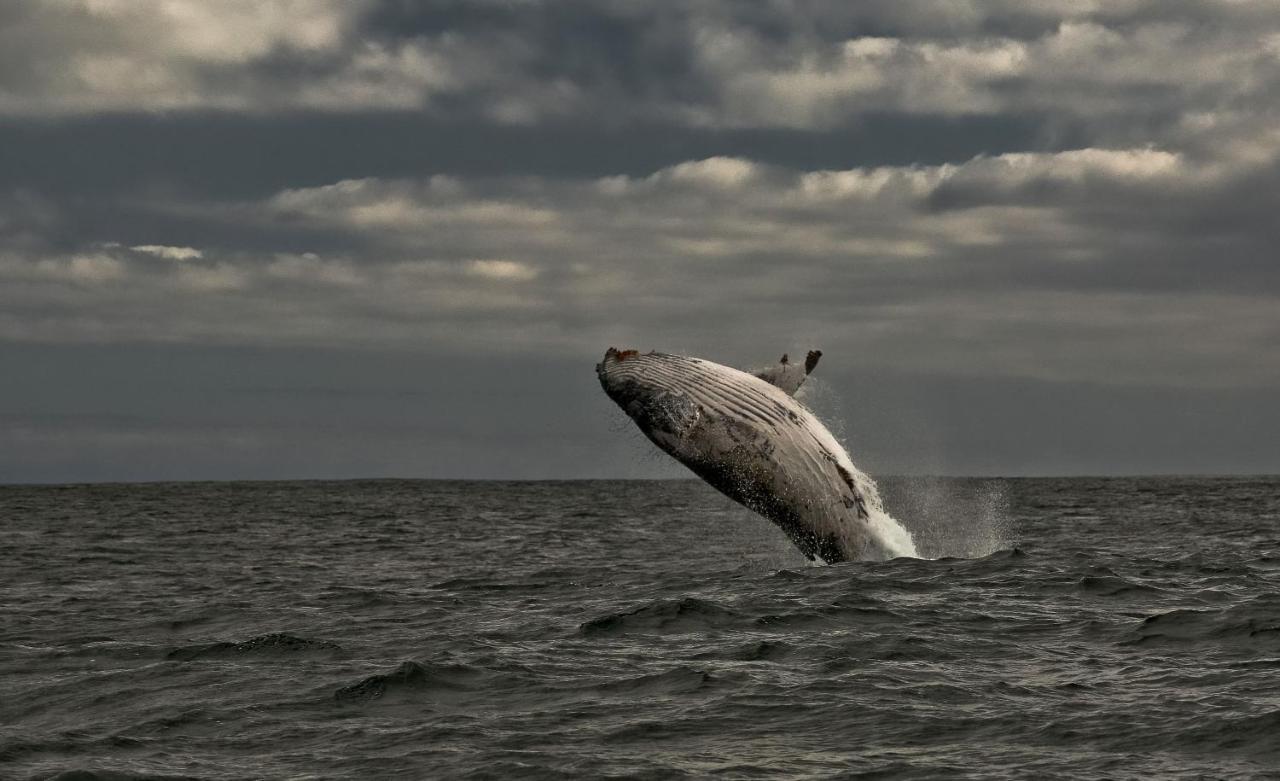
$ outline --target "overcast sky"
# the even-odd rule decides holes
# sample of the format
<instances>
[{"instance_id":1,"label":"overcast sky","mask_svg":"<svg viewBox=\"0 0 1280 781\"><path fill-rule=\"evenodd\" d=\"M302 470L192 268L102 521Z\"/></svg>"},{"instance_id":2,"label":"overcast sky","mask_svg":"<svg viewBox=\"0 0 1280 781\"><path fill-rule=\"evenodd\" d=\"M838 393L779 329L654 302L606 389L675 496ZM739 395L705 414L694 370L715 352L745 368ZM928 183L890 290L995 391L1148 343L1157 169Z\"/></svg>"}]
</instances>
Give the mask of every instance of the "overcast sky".
<instances>
[{"instance_id":1,"label":"overcast sky","mask_svg":"<svg viewBox=\"0 0 1280 781\"><path fill-rule=\"evenodd\" d=\"M639 477L683 474L657 455L599 390L592 367L609 345L694 354L747 368L816 346L826 353L807 398L870 473L888 474L1280 473L1280 6L1273 0L872 0L860 2L410 2L399 0L9 0L0 5L0 482L273 477Z\"/></svg>"}]
</instances>

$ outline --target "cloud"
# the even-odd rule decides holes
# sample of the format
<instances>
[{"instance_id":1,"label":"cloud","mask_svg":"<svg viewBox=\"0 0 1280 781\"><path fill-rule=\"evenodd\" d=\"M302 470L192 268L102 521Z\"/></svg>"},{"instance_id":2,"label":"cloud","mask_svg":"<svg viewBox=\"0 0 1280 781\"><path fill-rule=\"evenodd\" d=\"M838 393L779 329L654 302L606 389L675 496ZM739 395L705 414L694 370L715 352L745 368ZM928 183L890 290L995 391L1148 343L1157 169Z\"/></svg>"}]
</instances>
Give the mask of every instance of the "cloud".
<instances>
[{"instance_id":1,"label":"cloud","mask_svg":"<svg viewBox=\"0 0 1280 781\"><path fill-rule=\"evenodd\" d=\"M524 347L559 355L590 353L609 343L676 349L703 341L815 343L856 356L859 364L940 373L1128 384L1215 385L1280 383L1280 364L1267 357L1280 329L1271 315L1280 287L1273 264L1274 234L1225 212L1220 225L1210 217L1222 204L1247 203L1263 222L1277 205L1274 188L1259 188L1259 171L1274 170L1277 149L1245 166L1230 151L1217 158L1146 147L996 154L943 165L797 170L728 156L686 161L642 175L571 179L540 177L367 178L285 190L258 201L182 205L228 227L223 245L103 244L69 250L12 250L0 261L0 338L12 341L182 342L227 344L388 346L431 343L469 352ZM315 250L272 252L239 247L234 236L284 230L291 244Z\"/></svg>"},{"instance_id":2,"label":"cloud","mask_svg":"<svg viewBox=\"0 0 1280 781\"><path fill-rule=\"evenodd\" d=\"M314 253L304 253L300 255L292 254L279 254L264 267L263 271L267 277L276 278L303 285L317 285L347 287L356 287L365 283L366 279L355 265L345 260L324 259Z\"/></svg>"},{"instance_id":3,"label":"cloud","mask_svg":"<svg viewBox=\"0 0 1280 781\"><path fill-rule=\"evenodd\" d=\"M130 247L133 251L151 255L162 258L179 261L202 258L203 254L200 250L190 247L155 245L138 245Z\"/></svg>"},{"instance_id":4,"label":"cloud","mask_svg":"<svg viewBox=\"0 0 1280 781\"><path fill-rule=\"evenodd\" d=\"M321 51L334 47L339 41L353 9L359 9L360 3L332 2L325 0L274 0L264 3L245 0L230 0L215 7L191 0L62 0L48 4L50 12L115 28L162 29L169 33L168 38L156 43L174 55L205 61L245 62L264 56L277 47L298 51Z\"/></svg>"},{"instance_id":5,"label":"cloud","mask_svg":"<svg viewBox=\"0 0 1280 781\"><path fill-rule=\"evenodd\" d=\"M604 125L640 121L675 127L818 129L849 126L886 112L921 116L1028 115L1042 117L1048 128L1085 125L1097 146L1173 145L1179 125L1189 115L1229 111L1268 112L1280 87L1280 21L1264 2L1060 2L957 4L914 2L736 4L728 2L630 7L606 3L554 4L526 3L418 7L380 0L238 0L213 7L198 1L20 0L5 11L0 31L0 115L32 117L138 111L357 112L376 109L425 111L443 118L521 125L554 124L571 118Z\"/></svg>"},{"instance_id":6,"label":"cloud","mask_svg":"<svg viewBox=\"0 0 1280 781\"><path fill-rule=\"evenodd\" d=\"M1280 81L1280 61L1274 54L1275 19L1261 29L1231 17L1226 7L1217 25L1201 27L1184 20L1151 19L1114 27L1089 19L1066 19L1032 37L982 37L967 39L867 36L831 41L796 35L783 44L749 29L704 28L694 39L696 71L712 85L706 98L681 106L689 121L718 126L778 126L808 128L844 125L873 112L967 115L1036 111L1051 117L1085 119L1099 130L1115 122L1117 116L1140 119L1151 133L1150 118L1257 102L1274 94Z\"/></svg>"},{"instance_id":7,"label":"cloud","mask_svg":"<svg viewBox=\"0 0 1280 781\"><path fill-rule=\"evenodd\" d=\"M248 284L250 276L248 270L229 264L223 263L211 266L203 266L187 265L179 268L173 279L176 288L184 292L189 291L198 294L223 293L245 289Z\"/></svg>"},{"instance_id":8,"label":"cloud","mask_svg":"<svg viewBox=\"0 0 1280 781\"><path fill-rule=\"evenodd\" d=\"M340 228L371 241L405 250L430 246L439 255L471 256L478 247L500 257L537 257L553 268L568 249L587 257L592 251L625 252L659 261L687 254L744 257L773 253L786 257L929 256L956 244L989 246L1010 239L1012 227L1031 212L1042 227L1070 219L1075 205L1158 195L1174 186L1187 198L1218 181L1216 164L1192 163L1178 154L1149 148L1107 150L1092 148L1055 153L1012 153L935 166L898 166L800 172L736 158L714 158L680 163L642 177L610 176L587 181L540 178L481 178L468 182L438 176L421 181L368 179L286 191L267 200L266 217L320 229ZM265 214L256 205L249 213Z\"/></svg>"},{"instance_id":9,"label":"cloud","mask_svg":"<svg viewBox=\"0 0 1280 781\"><path fill-rule=\"evenodd\" d=\"M77 254L63 258L48 258L40 260L33 266L39 274L53 280L69 282L76 285L96 286L101 284L117 282L126 276L126 266L121 260L103 253Z\"/></svg>"},{"instance_id":10,"label":"cloud","mask_svg":"<svg viewBox=\"0 0 1280 781\"><path fill-rule=\"evenodd\" d=\"M399 0L8 0L0 15L0 346L38 368L53 350L68 350L67 377L80 377L85 356L208 354L211 367L230 354L317 355L316 376L361 384L364 371L337 366L331 356L398 355L376 370L392 395L404 387L403 355L467 356L470 387L481 388L517 354L528 366L587 367L540 409L545 413L590 384L589 363L608 345L687 351L745 365L819 345L865 389L893 374L897 389L978 387L962 406L1016 407L1026 387L1056 386L1043 405L1092 387L1098 411L1122 395L1140 412L1153 385L1166 388L1147 430L1159 434L1187 395L1223 399L1219 420L1239 418L1225 389L1243 392L1258 411L1280 385L1280 265L1280 21L1273 3L1248 0L1046 0L700 3L528 2L406 3ZM461 442L491 419L479 404L448 418ZM944 421L955 413L945 389L932 409ZM213 439L216 422L171 445ZM96 452L130 451L113 433ZM67 436L68 454L97 434ZM137 398L141 418L154 413L151 395ZM44 390L31 385L32 409L44 409ZM137 370L170 364L140 357ZM313 419L345 419L325 408Z\"/></svg>"},{"instance_id":11,"label":"cloud","mask_svg":"<svg viewBox=\"0 0 1280 781\"><path fill-rule=\"evenodd\" d=\"M473 275L484 278L506 281L528 281L537 277L538 271L524 263L506 260L477 259L469 262L467 266L468 272Z\"/></svg>"},{"instance_id":12,"label":"cloud","mask_svg":"<svg viewBox=\"0 0 1280 781\"><path fill-rule=\"evenodd\" d=\"M477 63L449 39L393 41L365 38L357 23L372 5L365 0L232 0L214 5L196 0L60 0L48 2L18 2L0 33L0 64L8 65L0 79L0 115L60 115L115 111L225 110L254 112L305 109L352 111L370 107L411 108L424 106L435 93L455 87L455 69Z\"/></svg>"},{"instance_id":13,"label":"cloud","mask_svg":"<svg viewBox=\"0 0 1280 781\"><path fill-rule=\"evenodd\" d=\"M628 7L586 3L569 12L537 3L421 9L383 2L254 2L211 13L203 3L63 0L7 6L0 39L0 111L15 122L100 112L216 110L256 115L410 109L476 127L521 124L553 137L566 119L578 128L638 121L710 134L786 128L785 144L885 117L1031 117L1047 139L1064 127L1079 143L1047 142L928 164L782 165L745 153L698 154L636 172L622 148L595 166L619 165L603 176L565 175L554 160L574 157L573 143L538 148L550 161L541 175L384 175L298 175L264 195L202 196L197 182L145 187L101 201L116 210L82 221L83 201L56 201L29 188L0 196L2 337L14 340L177 340L289 344L447 341L475 349L516 342L569 352L607 341L674 340L737 332L832 333L869 362L908 362L925 371L977 371L1131 383L1151 371L1172 382L1208 382L1196 362L1227 361L1212 381L1270 382L1277 369L1266 360L1248 363L1234 345L1258 346L1273 335L1263 314L1280 288L1273 266L1280 138L1273 98L1280 86L1280 30L1257 3L1058 2L799 4ZM1137 354L1156 322L1178 337L1155 361ZM1045 345L1065 345L1060 360L1036 360ZM434 159L429 146L405 155Z\"/></svg>"},{"instance_id":14,"label":"cloud","mask_svg":"<svg viewBox=\"0 0 1280 781\"><path fill-rule=\"evenodd\" d=\"M681 163L654 174L654 181L668 181L704 187L714 190L736 190L749 184L758 177L761 168L751 161L739 158L721 157L714 157L707 159Z\"/></svg>"}]
</instances>

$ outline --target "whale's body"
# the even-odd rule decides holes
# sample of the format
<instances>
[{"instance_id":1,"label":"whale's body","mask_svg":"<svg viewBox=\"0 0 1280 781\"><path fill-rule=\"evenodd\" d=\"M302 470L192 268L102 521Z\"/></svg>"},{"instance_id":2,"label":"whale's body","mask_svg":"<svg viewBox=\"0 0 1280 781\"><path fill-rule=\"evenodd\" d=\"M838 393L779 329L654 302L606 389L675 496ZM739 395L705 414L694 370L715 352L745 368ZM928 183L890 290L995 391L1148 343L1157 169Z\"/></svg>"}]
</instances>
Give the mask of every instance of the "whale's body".
<instances>
[{"instance_id":1,"label":"whale's body","mask_svg":"<svg viewBox=\"0 0 1280 781\"><path fill-rule=\"evenodd\" d=\"M620 352L611 348L596 369L605 392L626 412L649 439L719 491L777 524L807 558L833 563L846 560L876 560L917 555L910 534L883 510L875 483L856 469L843 447L808 409L791 397L821 354L812 352L802 371L784 357L780 366L755 375L698 358L656 353Z\"/></svg>"}]
</instances>

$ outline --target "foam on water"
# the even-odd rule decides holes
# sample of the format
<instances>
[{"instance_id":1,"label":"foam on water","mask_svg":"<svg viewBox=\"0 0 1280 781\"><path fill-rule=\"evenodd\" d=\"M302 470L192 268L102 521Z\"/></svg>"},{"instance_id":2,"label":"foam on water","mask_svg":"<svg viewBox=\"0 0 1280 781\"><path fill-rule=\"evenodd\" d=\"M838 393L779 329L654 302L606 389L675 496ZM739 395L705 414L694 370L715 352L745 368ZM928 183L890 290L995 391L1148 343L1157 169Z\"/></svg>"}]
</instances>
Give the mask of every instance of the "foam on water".
<instances>
[{"instance_id":1,"label":"foam on water","mask_svg":"<svg viewBox=\"0 0 1280 781\"><path fill-rule=\"evenodd\" d=\"M965 486L963 493L958 493L955 481L933 477L921 477L911 480L912 490L908 492L894 491L888 502L914 531L913 538L923 558L955 557L977 558L1013 547L1012 523L1006 482L997 479L977 480Z\"/></svg>"},{"instance_id":2,"label":"foam on water","mask_svg":"<svg viewBox=\"0 0 1280 781\"><path fill-rule=\"evenodd\" d=\"M826 383L816 382L811 377L796 396L796 400L807 410L816 424L821 427L823 436L844 466L853 476L866 501L870 524L874 535L891 557L921 558L914 535L887 511L875 481L855 465L844 443L847 426L843 416L838 411L842 408L840 396ZM818 407L827 411L819 416Z\"/></svg>"}]
</instances>

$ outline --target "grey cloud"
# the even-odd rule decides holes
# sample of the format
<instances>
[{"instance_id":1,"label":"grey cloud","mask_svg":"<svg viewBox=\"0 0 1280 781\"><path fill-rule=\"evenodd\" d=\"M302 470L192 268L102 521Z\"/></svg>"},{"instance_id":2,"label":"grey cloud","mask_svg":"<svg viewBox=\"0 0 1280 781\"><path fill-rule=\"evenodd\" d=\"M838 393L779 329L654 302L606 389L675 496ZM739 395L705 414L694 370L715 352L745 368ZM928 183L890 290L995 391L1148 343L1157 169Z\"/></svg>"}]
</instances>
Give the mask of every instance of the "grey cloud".
<instances>
[{"instance_id":1,"label":"grey cloud","mask_svg":"<svg viewBox=\"0 0 1280 781\"><path fill-rule=\"evenodd\" d=\"M356 24L368 2L272 0L268 2L115 2L76 0L59 3L30 2L19 5L0 34L7 74L0 83L0 114L73 114L104 111L218 109L234 111L266 111L296 108L351 110L372 107L421 107L437 93L458 89L463 75L482 71L487 59L446 36L431 42L363 39Z\"/></svg>"},{"instance_id":2,"label":"grey cloud","mask_svg":"<svg viewBox=\"0 0 1280 781\"><path fill-rule=\"evenodd\" d=\"M107 0L20 1L0 6L0 359L0 480L77 474L102 477L399 474L544 476L662 474L660 466L632 463L642 446L608 433L609 409L593 389L590 365L609 344L690 352L745 366L818 345L831 354L827 391L816 381L809 400L847 428L872 468L900 471L1125 471L1277 468L1264 436L1280 381L1276 212L1280 210L1280 24L1270 3L1221 0L1010 0L639 4L624 2L260 2L210 3Z\"/></svg>"},{"instance_id":3,"label":"grey cloud","mask_svg":"<svg viewBox=\"0 0 1280 781\"><path fill-rule=\"evenodd\" d=\"M1086 117L1100 143L1164 142L1181 116L1255 105L1272 97L1280 80L1280 24L1257 3L888 3L844 4L795 2L765 5L709 2L678 6L604 3L508 4L298 3L274 0L209 11L204 3L24 3L11 10L3 47L12 61L0 88L0 113L12 116L66 115L110 111L184 111L196 109L273 113L303 110L421 109L439 116L468 117L504 124L536 124L591 116L599 126L644 120L676 126L821 128L848 125L877 112L958 115L1043 111L1068 126ZM1144 127L1147 140L1122 137L1132 127Z\"/></svg>"},{"instance_id":4,"label":"grey cloud","mask_svg":"<svg viewBox=\"0 0 1280 781\"><path fill-rule=\"evenodd\" d=\"M726 29L707 32L697 42L699 69L716 83L711 99L682 107L690 121L735 125L827 126L848 123L869 110L958 114L986 114L1037 109L1064 118L1087 118L1098 141L1117 143L1136 125L1151 135L1147 140L1160 140L1186 112L1219 110L1234 105L1254 105L1274 94L1280 79L1276 22L1235 26L1228 23L1198 26L1183 21L1155 21L1118 29L1087 19L1064 20L1035 39L998 37L951 40L862 36L840 41L795 40L782 48L745 30Z\"/></svg>"},{"instance_id":5,"label":"grey cloud","mask_svg":"<svg viewBox=\"0 0 1280 781\"><path fill-rule=\"evenodd\" d=\"M1206 199L1226 198L1254 172L1153 148L981 156L961 165L907 166L804 172L723 156L683 163L648 174L576 180L518 177L363 179L285 190L262 201L154 207L196 210L239 228L288 229L298 245L328 246L332 235L347 235L352 252L260 253L237 248L105 244L49 254L11 252L0 261L6 307L0 333L12 340L375 346L433 342L482 351L520 347L564 355L585 353L611 342L679 343L720 334L784 333L789 344L816 335L870 364L942 373L1130 384L1161 382L1184 386L1271 385L1280 382L1280 363L1265 357L1280 331L1272 316L1277 273L1263 257L1270 234L1242 237L1207 279L1202 260L1222 239L1217 233L1196 239L1160 225ZM1145 203L1143 232L1132 236L1135 219L1095 220L1098 213L1136 210Z\"/></svg>"}]
</instances>

